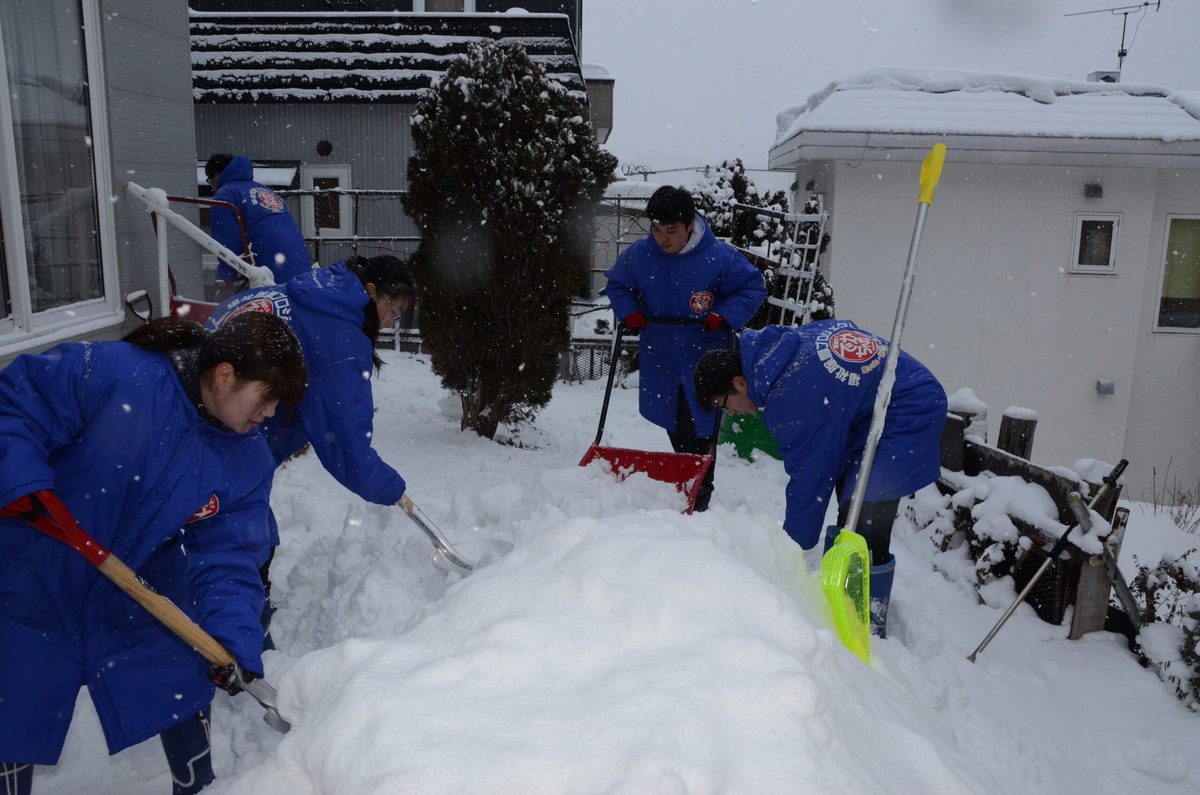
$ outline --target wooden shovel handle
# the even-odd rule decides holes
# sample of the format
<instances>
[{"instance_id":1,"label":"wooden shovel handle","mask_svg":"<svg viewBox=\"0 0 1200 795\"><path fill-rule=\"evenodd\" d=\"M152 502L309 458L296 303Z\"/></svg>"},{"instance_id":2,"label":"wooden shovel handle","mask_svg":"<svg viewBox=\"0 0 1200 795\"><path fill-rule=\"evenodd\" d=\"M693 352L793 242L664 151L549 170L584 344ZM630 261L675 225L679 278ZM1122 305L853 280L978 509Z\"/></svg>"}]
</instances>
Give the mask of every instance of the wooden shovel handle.
<instances>
[{"instance_id":1,"label":"wooden shovel handle","mask_svg":"<svg viewBox=\"0 0 1200 795\"><path fill-rule=\"evenodd\" d=\"M212 664L223 666L235 663L235 657L214 638L178 608L172 601L150 589L130 568L110 552L97 568L127 594L179 637L193 647Z\"/></svg>"}]
</instances>

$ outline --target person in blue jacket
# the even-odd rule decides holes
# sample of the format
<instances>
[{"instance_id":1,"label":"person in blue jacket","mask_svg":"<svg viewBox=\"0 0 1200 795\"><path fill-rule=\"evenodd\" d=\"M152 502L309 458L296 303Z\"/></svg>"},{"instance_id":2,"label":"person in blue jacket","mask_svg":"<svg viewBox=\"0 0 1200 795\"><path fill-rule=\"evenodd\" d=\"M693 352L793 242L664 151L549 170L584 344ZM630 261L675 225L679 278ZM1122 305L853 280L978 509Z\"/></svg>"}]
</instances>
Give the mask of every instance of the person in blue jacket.
<instances>
[{"instance_id":1,"label":"person in blue jacket","mask_svg":"<svg viewBox=\"0 0 1200 795\"><path fill-rule=\"evenodd\" d=\"M768 294L761 273L730 244L717 240L705 219L697 214L691 193L681 188L663 185L647 201L646 213L651 222L651 234L630 246L607 272L606 293L616 316L627 328L641 331L639 347L639 411L644 418L665 429L676 453L707 454L717 415L707 403L697 400L692 387L692 372L703 353L728 346L728 333L743 326L756 312ZM710 467L696 500L693 510L706 511L713 491L714 467Z\"/></svg>"},{"instance_id":2,"label":"person in blue jacket","mask_svg":"<svg viewBox=\"0 0 1200 795\"><path fill-rule=\"evenodd\" d=\"M888 346L888 341L863 330L848 320L824 320L797 327L770 326L758 331L745 330L739 337L740 351L714 351L701 359L694 373L695 391L709 405L735 415L757 413L761 408L766 426L778 444L789 478L784 529L804 550L817 546L830 495L837 489L839 502L839 527L845 520L867 436ZM940 474L940 442L948 405L944 389L930 371L915 358L901 350L882 435L873 462L857 531L865 537L871 554L870 588L873 632L884 637L895 559L890 552L891 532L900 499L933 482ZM829 528L825 542L830 544L838 528Z\"/></svg>"},{"instance_id":3,"label":"person in blue jacket","mask_svg":"<svg viewBox=\"0 0 1200 795\"><path fill-rule=\"evenodd\" d=\"M75 551L24 521L44 510L67 511L89 535L124 561L147 584L174 603L228 649L248 677L262 675L260 611L263 593L257 570L269 550L268 497L274 464L263 437L253 430L283 402L297 402L307 379L298 342L285 324L264 315L232 323L211 335L191 320L160 318L118 342L62 344L43 354L19 356L0 373L0 585L0 641L5 669L0 685L0 776L10 792L31 790L32 764L55 765L61 752L80 687L87 686L111 754L162 732L174 779L195 778L194 759L171 753L171 733L184 723L203 727L215 680L235 691L237 685L136 603Z\"/></svg>"},{"instance_id":4,"label":"person in blue jacket","mask_svg":"<svg viewBox=\"0 0 1200 795\"><path fill-rule=\"evenodd\" d=\"M312 262L301 232L278 193L253 180L253 166L250 158L217 153L210 156L205 166L206 177L214 191L213 198L236 205L241 215L254 264L267 267L274 273L276 283L282 283L311 269ZM239 255L243 253L242 233L234 213L226 207L213 206L210 213L212 237ZM217 265L218 297L224 297L232 292L243 276L223 261Z\"/></svg>"},{"instance_id":5,"label":"person in blue jacket","mask_svg":"<svg viewBox=\"0 0 1200 795\"><path fill-rule=\"evenodd\" d=\"M250 312L269 313L286 321L298 337L309 370L308 392L293 412L269 419L262 428L277 466L309 443L325 469L348 489L370 503L396 505L405 494L406 482L372 447L374 405L369 373L383 364L374 347L380 328L392 326L395 318L409 307L414 297L413 279L396 256L385 255L371 258L355 257L328 267L310 271L283 284L252 289L224 301L212 314L206 324L212 329ZM272 515L272 545L279 543L277 526ZM261 572L269 593L268 569ZM269 610L264 615L264 629L269 623Z\"/></svg>"}]
</instances>

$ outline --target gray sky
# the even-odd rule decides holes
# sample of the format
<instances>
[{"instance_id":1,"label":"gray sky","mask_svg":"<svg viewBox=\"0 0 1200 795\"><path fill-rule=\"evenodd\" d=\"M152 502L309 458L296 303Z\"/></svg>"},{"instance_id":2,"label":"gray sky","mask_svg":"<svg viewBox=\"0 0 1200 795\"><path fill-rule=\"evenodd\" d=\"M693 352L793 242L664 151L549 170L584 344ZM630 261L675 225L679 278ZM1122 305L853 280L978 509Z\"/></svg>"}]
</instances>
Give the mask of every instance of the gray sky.
<instances>
[{"instance_id":1,"label":"gray sky","mask_svg":"<svg viewBox=\"0 0 1200 795\"><path fill-rule=\"evenodd\" d=\"M605 67L615 80L614 130L605 146L625 163L661 169L714 163L740 156L750 167L763 167L775 135L775 113L801 103L831 81L865 69L884 66L935 67L1083 79L1091 71L1116 69L1123 17L1106 12L1065 18L1064 14L1119 6L1109 0L837 0L823 4L805 0L584 0L583 61ZM1163 0L1160 9L1129 14L1123 82L1155 83L1176 89L1200 89L1200 0Z\"/></svg>"}]
</instances>

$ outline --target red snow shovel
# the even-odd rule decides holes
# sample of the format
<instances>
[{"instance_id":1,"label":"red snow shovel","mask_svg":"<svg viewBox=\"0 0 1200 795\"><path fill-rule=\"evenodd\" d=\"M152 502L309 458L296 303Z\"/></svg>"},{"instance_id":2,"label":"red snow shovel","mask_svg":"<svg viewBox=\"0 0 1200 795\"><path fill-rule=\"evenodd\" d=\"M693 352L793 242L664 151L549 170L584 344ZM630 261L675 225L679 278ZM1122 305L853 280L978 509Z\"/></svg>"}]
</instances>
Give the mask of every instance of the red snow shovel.
<instances>
[{"instance_id":1,"label":"red snow shovel","mask_svg":"<svg viewBox=\"0 0 1200 795\"><path fill-rule=\"evenodd\" d=\"M686 497L685 514L691 514L707 472L714 462L721 414L718 410L709 453L702 455L683 453L651 452L625 448L609 447L601 445L615 375L617 368L624 328L623 324L617 323L610 360L609 373L596 437L580 461L580 466L586 466L596 460L603 460L619 482L632 474L643 473L653 480L673 484ZM701 322L688 319L650 319L649 323L674 324L690 324Z\"/></svg>"},{"instance_id":2,"label":"red snow shovel","mask_svg":"<svg viewBox=\"0 0 1200 795\"><path fill-rule=\"evenodd\" d=\"M39 491L0 511L0 516L23 519L33 527L71 547L176 635L195 649L214 666L233 666L232 681L256 700L265 710L264 721L281 733L289 732L291 725L278 713L275 689L262 679L246 680L233 655L167 598L156 593L124 563L85 532L51 491Z\"/></svg>"}]
</instances>

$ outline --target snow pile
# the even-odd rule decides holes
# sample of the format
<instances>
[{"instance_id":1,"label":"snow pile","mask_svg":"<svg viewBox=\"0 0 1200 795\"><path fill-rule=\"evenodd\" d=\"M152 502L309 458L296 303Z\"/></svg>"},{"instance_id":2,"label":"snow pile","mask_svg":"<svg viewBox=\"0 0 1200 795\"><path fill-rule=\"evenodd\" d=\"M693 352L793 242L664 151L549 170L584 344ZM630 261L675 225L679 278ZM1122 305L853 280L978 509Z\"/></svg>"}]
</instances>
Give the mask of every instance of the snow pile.
<instances>
[{"instance_id":1,"label":"snow pile","mask_svg":"<svg viewBox=\"0 0 1200 795\"><path fill-rule=\"evenodd\" d=\"M534 429L520 430L521 448L465 435L440 405L447 397L423 358L383 351L387 364L377 384L376 446L408 479L411 497L467 555L487 538L513 541L511 553L462 579L432 567L430 542L399 510L359 502L333 481L308 454L278 473L272 499L283 537L273 574L277 651L266 653L267 678L280 689L282 712L295 723L287 737L273 733L250 698L218 695L213 710L214 795L225 793L518 793L1072 792L1102 783L1111 791L1190 793L1200 789L1200 737L1195 718L1152 673L1141 668L1119 636L1101 632L1068 642L1067 627L1044 624L1023 604L975 665L963 659L999 617L1000 609L980 604L972 586L935 570L931 532L908 518L897 524L893 546L898 564L887 640L874 643L870 668L839 645L803 556L779 530L786 474L774 458L746 461L720 449L713 510L686 518L671 487L636 476L619 485L597 467L576 466L595 431L604 382L560 385ZM156 739L107 759L90 700L83 697L60 766L36 772L36 791L159 795L169 789L165 762ZM610 406L605 443L645 450L669 450L664 433L637 418L637 390L616 389ZM1145 554L1194 540L1135 512L1127 537ZM937 516L947 498L928 488L910 503L915 514Z\"/></svg>"}]
</instances>

